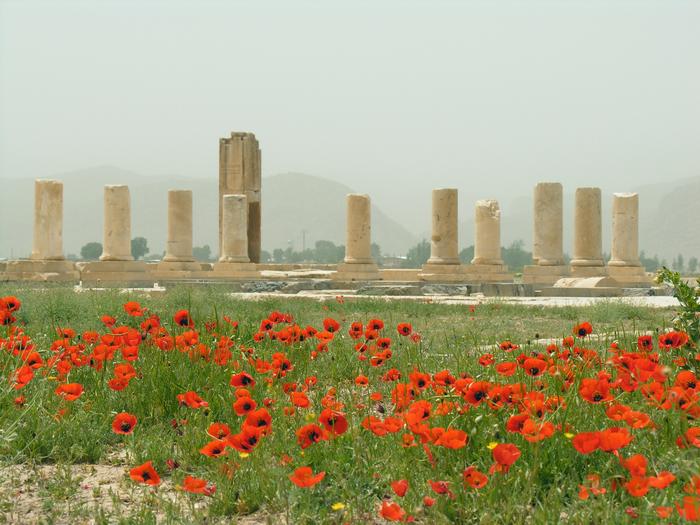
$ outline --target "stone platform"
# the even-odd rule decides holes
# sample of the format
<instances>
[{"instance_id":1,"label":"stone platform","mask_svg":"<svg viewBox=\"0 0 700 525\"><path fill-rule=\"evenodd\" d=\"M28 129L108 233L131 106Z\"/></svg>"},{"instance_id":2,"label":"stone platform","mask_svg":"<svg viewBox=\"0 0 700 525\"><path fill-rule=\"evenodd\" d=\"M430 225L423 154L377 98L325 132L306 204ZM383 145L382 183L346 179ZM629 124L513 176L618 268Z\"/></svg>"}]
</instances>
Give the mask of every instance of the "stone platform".
<instances>
[{"instance_id":1,"label":"stone platform","mask_svg":"<svg viewBox=\"0 0 700 525\"><path fill-rule=\"evenodd\" d=\"M74 262L65 260L16 260L3 263L4 268L0 269L0 281L24 281L43 282L47 281L56 282L70 282L77 283L81 278Z\"/></svg>"},{"instance_id":2,"label":"stone platform","mask_svg":"<svg viewBox=\"0 0 700 525\"><path fill-rule=\"evenodd\" d=\"M523 283L537 285L545 285L550 286L557 282L560 279L569 275L569 267L564 265L554 265L550 266L538 265L529 265L524 267L522 277Z\"/></svg>"},{"instance_id":3,"label":"stone platform","mask_svg":"<svg viewBox=\"0 0 700 525\"><path fill-rule=\"evenodd\" d=\"M80 278L83 286L110 287L120 287L126 285L137 287L153 286L155 280L149 271L147 263L143 261L98 261L94 262L83 262L75 264L80 271Z\"/></svg>"}]
</instances>

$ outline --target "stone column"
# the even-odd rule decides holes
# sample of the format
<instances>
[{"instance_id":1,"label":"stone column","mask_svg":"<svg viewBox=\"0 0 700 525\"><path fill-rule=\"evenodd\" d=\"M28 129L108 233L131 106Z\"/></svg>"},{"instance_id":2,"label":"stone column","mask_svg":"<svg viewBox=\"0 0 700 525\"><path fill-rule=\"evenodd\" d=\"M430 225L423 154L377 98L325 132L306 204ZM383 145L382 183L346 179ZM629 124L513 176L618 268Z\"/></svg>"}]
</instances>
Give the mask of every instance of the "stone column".
<instances>
[{"instance_id":1,"label":"stone column","mask_svg":"<svg viewBox=\"0 0 700 525\"><path fill-rule=\"evenodd\" d=\"M192 207L192 191L188 190L168 190L168 235L166 247L166 254L162 260L166 262L190 262L195 261L192 254L193 244Z\"/></svg>"},{"instance_id":2,"label":"stone column","mask_svg":"<svg viewBox=\"0 0 700 525\"><path fill-rule=\"evenodd\" d=\"M334 278L341 281L372 280L380 279L377 265L372 258L371 249L371 203L368 195L360 194L348 194L346 200L347 204L346 227L346 243L344 263L339 265Z\"/></svg>"},{"instance_id":3,"label":"stone column","mask_svg":"<svg viewBox=\"0 0 700 525\"><path fill-rule=\"evenodd\" d=\"M223 195L223 227L222 250L219 261L223 263L249 263L247 229L248 208L246 196L239 194Z\"/></svg>"},{"instance_id":4,"label":"stone column","mask_svg":"<svg viewBox=\"0 0 700 525\"><path fill-rule=\"evenodd\" d=\"M638 232L638 193L613 193L612 220L613 229L612 234L612 242L611 259L608 264L611 266L642 266L639 259Z\"/></svg>"},{"instance_id":5,"label":"stone column","mask_svg":"<svg viewBox=\"0 0 700 525\"><path fill-rule=\"evenodd\" d=\"M503 265L501 254L500 231L500 209L497 200L480 200L476 202L475 213L475 236L474 257L472 261L472 265Z\"/></svg>"},{"instance_id":6,"label":"stone column","mask_svg":"<svg viewBox=\"0 0 700 525\"><path fill-rule=\"evenodd\" d=\"M100 261L134 261L131 252L131 226L130 195L128 185L106 185L104 191L104 221L103 230L104 234L103 251Z\"/></svg>"},{"instance_id":7,"label":"stone column","mask_svg":"<svg viewBox=\"0 0 700 525\"><path fill-rule=\"evenodd\" d=\"M261 249L261 154L258 141L253 133L241 132L232 132L230 137L220 139L219 148L220 161L219 166L219 220L220 254L223 249L223 196L231 194L245 195L247 199L248 257L253 262L259 262Z\"/></svg>"},{"instance_id":8,"label":"stone column","mask_svg":"<svg viewBox=\"0 0 700 525\"><path fill-rule=\"evenodd\" d=\"M534 235L533 250L533 265L524 266L522 280L524 284L543 285L552 285L562 277L568 274L568 269L565 265L563 251L563 189L561 183L549 182L539 182L534 189L534 210L533 231Z\"/></svg>"},{"instance_id":9,"label":"stone column","mask_svg":"<svg viewBox=\"0 0 700 525\"><path fill-rule=\"evenodd\" d=\"M601 188L586 188L577 188L575 196L574 250L573 258L570 263L572 276L577 277L605 276L604 262L602 256L602 228L601 205Z\"/></svg>"},{"instance_id":10,"label":"stone column","mask_svg":"<svg viewBox=\"0 0 700 525\"><path fill-rule=\"evenodd\" d=\"M612 216L612 236L611 259L608 263L608 275L618 281L622 286L633 287L649 287L652 283L651 277L647 275L639 259L639 243L638 239L639 231L638 219L639 207L638 193L614 193L613 197Z\"/></svg>"},{"instance_id":11,"label":"stone column","mask_svg":"<svg viewBox=\"0 0 700 525\"><path fill-rule=\"evenodd\" d=\"M31 260L64 260L62 231L63 219L63 183L56 180L40 180L35 180L35 199L33 245Z\"/></svg>"},{"instance_id":12,"label":"stone column","mask_svg":"<svg viewBox=\"0 0 700 525\"><path fill-rule=\"evenodd\" d=\"M561 183L549 182L541 182L536 185L534 192L534 232L533 261L539 266L555 266L564 264L563 247L563 189Z\"/></svg>"},{"instance_id":13,"label":"stone column","mask_svg":"<svg viewBox=\"0 0 700 525\"><path fill-rule=\"evenodd\" d=\"M369 196L360 194L350 194L347 196L346 225L346 254L344 260L345 263L361 264L373 264L371 253L371 205Z\"/></svg>"},{"instance_id":14,"label":"stone column","mask_svg":"<svg viewBox=\"0 0 700 525\"><path fill-rule=\"evenodd\" d=\"M458 234L458 189L435 189L432 193L432 224L431 247L431 255L427 263L430 264L459 265Z\"/></svg>"}]
</instances>

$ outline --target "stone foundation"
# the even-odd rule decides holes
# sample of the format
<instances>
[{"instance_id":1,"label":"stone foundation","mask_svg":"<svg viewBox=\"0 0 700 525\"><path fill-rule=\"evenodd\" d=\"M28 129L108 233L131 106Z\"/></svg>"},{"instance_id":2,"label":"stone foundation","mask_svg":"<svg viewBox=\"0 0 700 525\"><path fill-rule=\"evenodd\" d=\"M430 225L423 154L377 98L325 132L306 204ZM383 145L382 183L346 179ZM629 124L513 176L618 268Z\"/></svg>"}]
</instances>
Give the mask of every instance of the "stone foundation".
<instances>
[{"instance_id":1,"label":"stone foundation","mask_svg":"<svg viewBox=\"0 0 700 525\"><path fill-rule=\"evenodd\" d=\"M124 285L131 287L150 287L154 285L155 280L153 276L149 271L147 263L143 261L101 261L97 262L83 262L76 265L80 272L80 278L84 287L120 287Z\"/></svg>"},{"instance_id":2,"label":"stone foundation","mask_svg":"<svg viewBox=\"0 0 700 525\"><path fill-rule=\"evenodd\" d=\"M619 266L609 265L607 268L607 275L615 279L622 287L647 288L652 286L653 282L653 278L645 272L644 268L640 266Z\"/></svg>"},{"instance_id":3,"label":"stone foundation","mask_svg":"<svg viewBox=\"0 0 700 525\"><path fill-rule=\"evenodd\" d=\"M4 269L0 269L0 281L62 282L72 282L77 284L80 279L80 274L74 262L63 260L17 260L4 263Z\"/></svg>"},{"instance_id":4,"label":"stone foundation","mask_svg":"<svg viewBox=\"0 0 700 525\"><path fill-rule=\"evenodd\" d=\"M522 282L526 284L541 285L552 285L560 279L569 275L569 267L564 265L546 266L530 265L524 267L522 278Z\"/></svg>"},{"instance_id":5,"label":"stone foundation","mask_svg":"<svg viewBox=\"0 0 700 525\"><path fill-rule=\"evenodd\" d=\"M218 262L214 264L211 272L207 273L207 279L218 280L235 280L258 279L260 278L260 273L257 269L255 263L245 262Z\"/></svg>"},{"instance_id":6,"label":"stone foundation","mask_svg":"<svg viewBox=\"0 0 700 525\"><path fill-rule=\"evenodd\" d=\"M368 281L383 280L376 263L342 263L338 265L337 272L331 276L334 281Z\"/></svg>"}]
</instances>

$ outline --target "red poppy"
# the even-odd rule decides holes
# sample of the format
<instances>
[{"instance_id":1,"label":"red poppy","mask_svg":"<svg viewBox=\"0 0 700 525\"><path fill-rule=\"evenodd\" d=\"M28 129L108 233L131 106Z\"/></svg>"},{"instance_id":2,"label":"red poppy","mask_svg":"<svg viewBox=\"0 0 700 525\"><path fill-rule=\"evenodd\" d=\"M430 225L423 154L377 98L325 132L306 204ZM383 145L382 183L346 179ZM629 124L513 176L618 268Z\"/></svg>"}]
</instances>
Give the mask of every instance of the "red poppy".
<instances>
[{"instance_id":1,"label":"red poppy","mask_svg":"<svg viewBox=\"0 0 700 525\"><path fill-rule=\"evenodd\" d=\"M600 432L599 434L600 442L600 449L609 452L615 451L625 447L632 441L633 437L626 428L614 427Z\"/></svg>"},{"instance_id":2,"label":"red poppy","mask_svg":"<svg viewBox=\"0 0 700 525\"><path fill-rule=\"evenodd\" d=\"M573 334L581 338L585 337L592 333L592 325L588 322L585 322L575 325L573 329Z\"/></svg>"},{"instance_id":3,"label":"red poppy","mask_svg":"<svg viewBox=\"0 0 700 525\"><path fill-rule=\"evenodd\" d=\"M137 302L131 301L124 304L123 307L124 311L130 316L139 317L143 315L143 311L141 305Z\"/></svg>"},{"instance_id":4,"label":"red poppy","mask_svg":"<svg viewBox=\"0 0 700 525\"><path fill-rule=\"evenodd\" d=\"M463 478L465 486L468 485L469 487L479 489L484 487L488 482L488 477L473 466L470 466L465 469L463 473Z\"/></svg>"},{"instance_id":5,"label":"red poppy","mask_svg":"<svg viewBox=\"0 0 700 525\"><path fill-rule=\"evenodd\" d=\"M259 408L248 413L243 425L249 427L260 430L264 434L268 433L271 428L271 417L266 408Z\"/></svg>"},{"instance_id":6,"label":"red poppy","mask_svg":"<svg viewBox=\"0 0 700 525\"><path fill-rule=\"evenodd\" d=\"M174 316L174 321L178 326L185 327L193 327L194 323L190 315L188 310L183 309L176 312Z\"/></svg>"},{"instance_id":7,"label":"red poppy","mask_svg":"<svg viewBox=\"0 0 700 525\"><path fill-rule=\"evenodd\" d=\"M82 385L78 383L68 383L60 385L55 389L55 393L63 398L68 401L73 401L78 398L83 394L84 390Z\"/></svg>"},{"instance_id":8,"label":"red poppy","mask_svg":"<svg viewBox=\"0 0 700 525\"><path fill-rule=\"evenodd\" d=\"M204 401L196 392L192 391L185 392L187 393L177 395L177 399L180 405L186 405L191 408L196 409L208 407L208 402Z\"/></svg>"},{"instance_id":9,"label":"red poppy","mask_svg":"<svg viewBox=\"0 0 700 525\"><path fill-rule=\"evenodd\" d=\"M528 358L523 362L522 367L528 375L535 377L541 375L547 368L547 362L541 359L535 358Z\"/></svg>"},{"instance_id":10,"label":"red poppy","mask_svg":"<svg viewBox=\"0 0 700 525\"><path fill-rule=\"evenodd\" d=\"M302 449L304 449L315 443L328 439L328 433L321 427L315 424L309 424L302 427L296 431L297 440Z\"/></svg>"},{"instance_id":11,"label":"red poppy","mask_svg":"<svg viewBox=\"0 0 700 525\"><path fill-rule=\"evenodd\" d=\"M380 516L388 521L402 521L406 516L406 512L401 506L394 502L388 501L383 501L380 511Z\"/></svg>"},{"instance_id":12,"label":"red poppy","mask_svg":"<svg viewBox=\"0 0 700 525\"><path fill-rule=\"evenodd\" d=\"M123 412L116 415L112 423L112 429L114 433L127 435L132 433L137 423L137 419L134 415L124 412Z\"/></svg>"},{"instance_id":13,"label":"red poppy","mask_svg":"<svg viewBox=\"0 0 700 525\"><path fill-rule=\"evenodd\" d=\"M254 387L256 383L253 377L249 374L245 372L240 372L240 373L232 375L230 382L230 386L235 387Z\"/></svg>"},{"instance_id":14,"label":"red poppy","mask_svg":"<svg viewBox=\"0 0 700 525\"><path fill-rule=\"evenodd\" d=\"M508 361L510 362L506 362L500 363L495 367L496 371L499 375L506 376L510 376L514 375L517 370L518 366L516 362Z\"/></svg>"},{"instance_id":15,"label":"red poppy","mask_svg":"<svg viewBox=\"0 0 700 525\"><path fill-rule=\"evenodd\" d=\"M637 346L640 351L648 352L653 350L653 339L651 335L644 335L638 337L637 342Z\"/></svg>"},{"instance_id":16,"label":"red poppy","mask_svg":"<svg viewBox=\"0 0 700 525\"><path fill-rule=\"evenodd\" d=\"M600 447L600 432L583 432L576 435L572 440L572 444L577 451L582 454L590 454Z\"/></svg>"},{"instance_id":17,"label":"red poppy","mask_svg":"<svg viewBox=\"0 0 700 525\"><path fill-rule=\"evenodd\" d=\"M450 429L442 433L434 443L437 446L442 446L449 449L459 449L466 446L468 439L468 435L464 431L457 429Z\"/></svg>"},{"instance_id":18,"label":"red poppy","mask_svg":"<svg viewBox=\"0 0 700 525\"><path fill-rule=\"evenodd\" d=\"M403 479L392 482L390 484L393 491L398 497L404 497L409 487L409 483L406 479Z\"/></svg>"},{"instance_id":19,"label":"red poppy","mask_svg":"<svg viewBox=\"0 0 700 525\"><path fill-rule=\"evenodd\" d=\"M493 458L497 466L495 470L500 471L507 472L510 468L517 460L521 456L521 452L517 446L509 443L499 444L492 450Z\"/></svg>"},{"instance_id":20,"label":"red poppy","mask_svg":"<svg viewBox=\"0 0 700 525\"><path fill-rule=\"evenodd\" d=\"M338 331L340 327L340 324L335 320L331 318L327 318L323 320L323 322L324 330L328 332L333 333Z\"/></svg>"},{"instance_id":21,"label":"red poppy","mask_svg":"<svg viewBox=\"0 0 700 525\"><path fill-rule=\"evenodd\" d=\"M6 296L1 298L0 299L0 310L5 310L9 312L13 312L18 311L21 307L21 301L17 297L13 296Z\"/></svg>"},{"instance_id":22,"label":"red poppy","mask_svg":"<svg viewBox=\"0 0 700 525\"><path fill-rule=\"evenodd\" d=\"M325 478L325 471L319 472L318 474L314 475L311 467L305 466L296 469L292 475L289 475L289 479L297 486L301 488L307 488L315 485Z\"/></svg>"},{"instance_id":23,"label":"red poppy","mask_svg":"<svg viewBox=\"0 0 700 525\"><path fill-rule=\"evenodd\" d=\"M154 468L151 461L148 461L143 464L130 470L130 476L132 480L154 486L159 484L161 480Z\"/></svg>"},{"instance_id":24,"label":"red poppy","mask_svg":"<svg viewBox=\"0 0 700 525\"><path fill-rule=\"evenodd\" d=\"M264 433L263 429L244 425L242 428L240 433L236 434L231 434L226 438L227 444L240 452L249 453L258 445Z\"/></svg>"},{"instance_id":25,"label":"red poppy","mask_svg":"<svg viewBox=\"0 0 700 525\"><path fill-rule=\"evenodd\" d=\"M409 336L412 332L412 326L410 323L406 322L402 322L397 325L397 331L400 335L405 336Z\"/></svg>"},{"instance_id":26,"label":"red poppy","mask_svg":"<svg viewBox=\"0 0 700 525\"><path fill-rule=\"evenodd\" d=\"M214 494L216 490L216 486L203 479L198 478L194 477L188 475L184 478L182 488L184 491L196 494L202 494L208 496L210 496Z\"/></svg>"},{"instance_id":27,"label":"red poppy","mask_svg":"<svg viewBox=\"0 0 700 525\"><path fill-rule=\"evenodd\" d=\"M348 423L344 414L330 408L326 408L319 414L319 421L330 434L335 435L340 435L346 432L348 428Z\"/></svg>"},{"instance_id":28,"label":"red poppy","mask_svg":"<svg viewBox=\"0 0 700 525\"><path fill-rule=\"evenodd\" d=\"M229 426L223 423L212 423L207 430L207 434L214 438L214 439L221 440L225 439L231 432Z\"/></svg>"},{"instance_id":29,"label":"red poppy","mask_svg":"<svg viewBox=\"0 0 700 525\"><path fill-rule=\"evenodd\" d=\"M579 389L579 393L582 398L591 403L601 403L613 400L608 381L606 379L584 378L581 382Z\"/></svg>"},{"instance_id":30,"label":"red poppy","mask_svg":"<svg viewBox=\"0 0 700 525\"><path fill-rule=\"evenodd\" d=\"M233 404L233 409L238 416L242 416L247 414L254 410L257 406L256 401L251 398L246 396L238 398Z\"/></svg>"},{"instance_id":31,"label":"red poppy","mask_svg":"<svg viewBox=\"0 0 700 525\"><path fill-rule=\"evenodd\" d=\"M227 454L226 446L228 442L218 439L214 439L216 440L211 441L199 450L201 454L211 457L218 457L223 456Z\"/></svg>"}]
</instances>

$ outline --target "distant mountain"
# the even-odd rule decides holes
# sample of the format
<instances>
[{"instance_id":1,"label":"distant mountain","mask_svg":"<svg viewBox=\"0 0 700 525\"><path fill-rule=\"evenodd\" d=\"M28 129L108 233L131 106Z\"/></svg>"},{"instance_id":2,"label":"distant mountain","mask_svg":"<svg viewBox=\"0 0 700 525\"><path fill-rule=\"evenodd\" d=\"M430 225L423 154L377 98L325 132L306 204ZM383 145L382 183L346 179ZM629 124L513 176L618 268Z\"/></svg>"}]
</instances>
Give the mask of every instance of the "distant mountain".
<instances>
[{"instance_id":1,"label":"distant mountain","mask_svg":"<svg viewBox=\"0 0 700 525\"><path fill-rule=\"evenodd\" d=\"M164 250L167 232L167 189L193 189L194 245L211 245L213 253L218 252L218 183L216 177L204 179L175 176L145 176L115 167L103 166L52 176L64 182L64 249L66 253L79 254L81 246L90 241L102 242L103 202L103 187L107 184L127 184L130 188L132 203L132 237L141 236L148 238L151 253L160 253ZM291 244L296 249L311 245L318 240L329 240L342 245L345 241L345 195L352 192L351 188L323 178L291 173L263 178L263 249L285 248ZM33 221L34 181L29 179L3 179L0 189L0 257L27 257L31 251ZM372 213L373 240L378 243L385 254L404 254L418 239L400 224L373 206Z\"/></svg>"}]
</instances>

